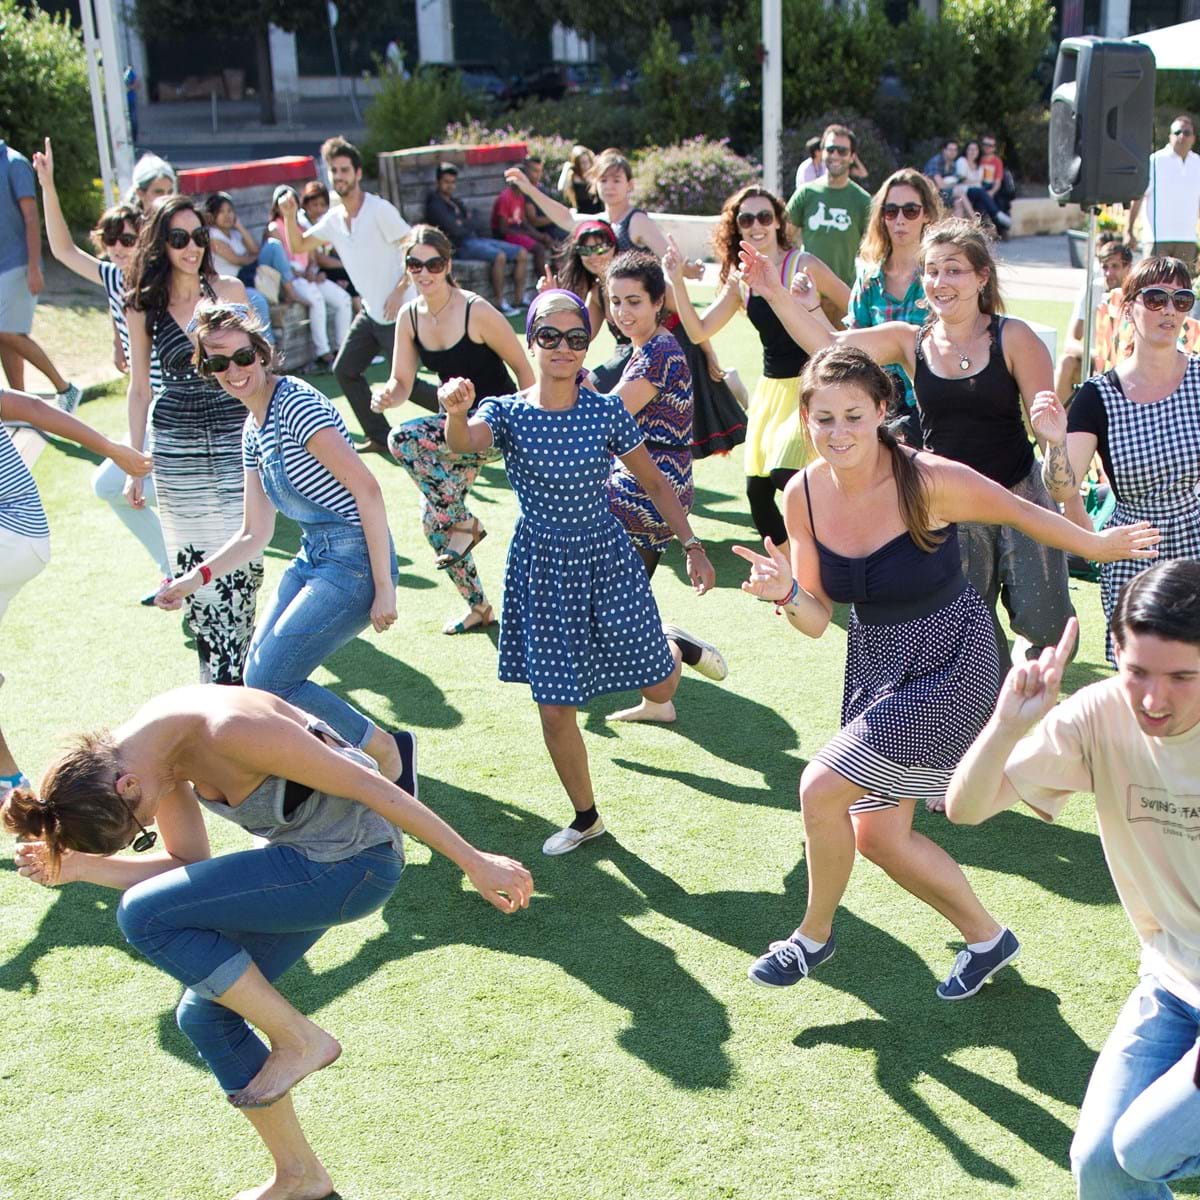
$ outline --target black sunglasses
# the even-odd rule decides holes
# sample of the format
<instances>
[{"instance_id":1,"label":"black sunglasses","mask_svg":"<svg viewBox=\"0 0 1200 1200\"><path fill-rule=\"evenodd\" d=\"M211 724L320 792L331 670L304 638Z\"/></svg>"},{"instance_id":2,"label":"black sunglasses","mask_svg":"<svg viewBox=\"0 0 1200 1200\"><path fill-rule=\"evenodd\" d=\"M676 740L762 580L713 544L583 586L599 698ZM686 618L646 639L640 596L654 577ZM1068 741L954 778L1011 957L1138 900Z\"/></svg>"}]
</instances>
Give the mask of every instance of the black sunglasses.
<instances>
[{"instance_id":1,"label":"black sunglasses","mask_svg":"<svg viewBox=\"0 0 1200 1200\"><path fill-rule=\"evenodd\" d=\"M207 229L201 226L189 231L179 228L168 229L165 240L168 246L177 250L182 250L188 245L189 241L193 242L197 247L204 248L209 245L209 233Z\"/></svg>"},{"instance_id":2,"label":"black sunglasses","mask_svg":"<svg viewBox=\"0 0 1200 1200\"><path fill-rule=\"evenodd\" d=\"M231 363L244 368L251 366L258 356L257 352L251 345L234 351L232 355L223 355L219 354L202 358L200 362L200 370L202 374L211 375L227 371Z\"/></svg>"},{"instance_id":3,"label":"black sunglasses","mask_svg":"<svg viewBox=\"0 0 1200 1200\"><path fill-rule=\"evenodd\" d=\"M772 208L755 212L742 211L737 214L736 223L741 230L750 230L756 222L767 228L776 223L776 217Z\"/></svg>"},{"instance_id":4,"label":"black sunglasses","mask_svg":"<svg viewBox=\"0 0 1200 1200\"><path fill-rule=\"evenodd\" d=\"M889 203L882 205L883 218L888 221L894 221L902 213L907 220L916 220L924 211L924 206L917 202L907 202L903 204Z\"/></svg>"},{"instance_id":5,"label":"black sunglasses","mask_svg":"<svg viewBox=\"0 0 1200 1200\"><path fill-rule=\"evenodd\" d=\"M853 153L851 147L835 144L830 144L823 147L824 154L834 154L848 156Z\"/></svg>"},{"instance_id":6,"label":"black sunglasses","mask_svg":"<svg viewBox=\"0 0 1200 1200\"><path fill-rule=\"evenodd\" d=\"M449 261L443 256L437 255L427 259L420 259L410 256L405 258L405 268L411 275L425 270L432 274L440 274L446 270Z\"/></svg>"},{"instance_id":7,"label":"black sunglasses","mask_svg":"<svg viewBox=\"0 0 1200 1200\"><path fill-rule=\"evenodd\" d=\"M1172 303L1176 312L1183 314L1189 313L1195 304L1197 294L1192 290L1183 288L1170 291L1160 287L1149 287L1141 290L1139 294L1146 309L1153 311L1163 311Z\"/></svg>"},{"instance_id":8,"label":"black sunglasses","mask_svg":"<svg viewBox=\"0 0 1200 1200\"><path fill-rule=\"evenodd\" d=\"M540 348L551 350L558 348L565 338L568 349L574 352L584 352L590 347L590 336L585 329L579 328L563 331L551 326L542 326L534 331L533 340Z\"/></svg>"},{"instance_id":9,"label":"black sunglasses","mask_svg":"<svg viewBox=\"0 0 1200 1200\"><path fill-rule=\"evenodd\" d=\"M117 794L118 798L138 827L140 832L133 838L129 846L135 853L143 853L154 847L159 836L156 831L148 830L137 818L132 807L118 791Z\"/></svg>"},{"instance_id":10,"label":"black sunglasses","mask_svg":"<svg viewBox=\"0 0 1200 1200\"><path fill-rule=\"evenodd\" d=\"M1184 127L1175 127L1170 130L1170 134L1173 136L1194 136L1194 132L1192 129Z\"/></svg>"},{"instance_id":11,"label":"black sunglasses","mask_svg":"<svg viewBox=\"0 0 1200 1200\"><path fill-rule=\"evenodd\" d=\"M135 246L137 242L137 234L126 231L116 234L105 233L101 235L101 239L104 245L111 247L118 243L127 248L131 248Z\"/></svg>"},{"instance_id":12,"label":"black sunglasses","mask_svg":"<svg viewBox=\"0 0 1200 1200\"><path fill-rule=\"evenodd\" d=\"M613 247L609 242L600 241L586 244L579 244L576 248L578 254L584 258L601 255L612 251Z\"/></svg>"}]
</instances>

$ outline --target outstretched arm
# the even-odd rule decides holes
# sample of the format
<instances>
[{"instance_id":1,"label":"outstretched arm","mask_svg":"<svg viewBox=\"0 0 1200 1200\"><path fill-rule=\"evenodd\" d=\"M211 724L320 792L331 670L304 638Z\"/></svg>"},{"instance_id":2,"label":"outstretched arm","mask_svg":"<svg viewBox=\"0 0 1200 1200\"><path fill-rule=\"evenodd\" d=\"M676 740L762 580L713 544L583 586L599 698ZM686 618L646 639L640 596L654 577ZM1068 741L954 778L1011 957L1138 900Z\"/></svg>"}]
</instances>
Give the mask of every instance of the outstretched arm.
<instances>
[{"instance_id":1,"label":"outstretched arm","mask_svg":"<svg viewBox=\"0 0 1200 1200\"><path fill-rule=\"evenodd\" d=\"M577 218L565 205L535 188L523 171L515 167L506 170L504 176L506 182L514 185L548 217L553 223L568 231L574 228Z\"/></svg>"},{"instance_id":2,"label":"outstretched arm","mask_svg":"<svg viewBox=\"0 0 1200 1200\"><path fill-rule=\"evenodd\" d=\"M33 154L32 164L42 188L47 237L52 254L58 261L78 275L92 283L101 284L100 260L79 248L73 241L63 214L54 179L54 166L51 141L48 136L44 142L44 150Z\"/></svg>"}]
</instances>

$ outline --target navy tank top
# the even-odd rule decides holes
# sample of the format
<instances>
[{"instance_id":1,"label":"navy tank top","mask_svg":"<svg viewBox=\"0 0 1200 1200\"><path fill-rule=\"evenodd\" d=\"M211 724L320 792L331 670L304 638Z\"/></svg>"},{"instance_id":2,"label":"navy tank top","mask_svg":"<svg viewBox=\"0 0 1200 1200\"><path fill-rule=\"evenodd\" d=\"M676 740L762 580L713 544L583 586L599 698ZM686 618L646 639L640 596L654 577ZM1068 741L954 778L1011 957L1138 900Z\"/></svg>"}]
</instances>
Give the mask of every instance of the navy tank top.
<instances>
[{"instance_id":1,"label":"navy tank top","mask_svg":"<svg viewBox=\"0 0 1200 1200\"><path fill-rule=\"evenodd\" d=\"M1008 489L1026 477L1034 465L1033 448L1025 428L1019 386L1005 364L1001 343L1004 318L994 314L989 324L990 357L981 371L963 378L945 378L934 373L925 358L924 341L929 327L918 331L915 358L914 389L926 451L963 463Z\"/></svg>"},{"instance_id":2,"label":"navy tank top","mask_svg":"<svg viewBox=\"0 0 1200 1200\"><path fill-rule=\"evenodd\" d=\"M937 611L959 595L968 585L962 571L956 525L948 525L935 532L945 538L931 553L919 548L907 530L866 556L852 557L838 554L822 544L816 534L807 473L804 482L810 527L818 554L822 587L832 601L853 604L856 615L864 624L887 624L918 619Z\"/></svg>"},{"instance_id":3,"label":"navy tank top","mask_svg":"<svg viewBox=\"0 0 1200 1200\"><path fill-rule=\"evenodd\" d=\"M415 302L409 306L413 337L420 360L426 368L436 373L443 383L454 377L467 378L474 384L477 402L493 397L511 395L518 390L501 357L486 344L475 342L469 337L470 310L477 296L467 295L463 334L457 343L445 350L435 350L424 346L420 340Z\"/></svg>"}]
</instances>

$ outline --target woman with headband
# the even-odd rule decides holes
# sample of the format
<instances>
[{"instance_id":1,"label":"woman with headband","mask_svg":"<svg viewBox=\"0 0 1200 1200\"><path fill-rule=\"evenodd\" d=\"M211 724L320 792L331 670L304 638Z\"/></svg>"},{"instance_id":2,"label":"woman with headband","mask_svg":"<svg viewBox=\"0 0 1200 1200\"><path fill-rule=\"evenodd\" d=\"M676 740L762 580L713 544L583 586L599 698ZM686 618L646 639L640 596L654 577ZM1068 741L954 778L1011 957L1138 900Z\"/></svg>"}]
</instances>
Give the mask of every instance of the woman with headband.
<instances>
[{"instance_id":1,"label":"woman with headband","mask_svg":"<svg viewBox=\"0 0 1200 1200\"><path fill-rule=\"evenodd\" d=\"M246 290L238 280L217 274L211 259L209 232L190 198L175 195L162 201L144 218L128 280L126 314L130 338L129 430L131 445L142 446L149 426L156 459L154 474L160 518L174 576L190 571L240 531L244 504L241 448L245 409L216 382L200 374L194 362L195 311L201 301L232 303L249 313ZM208 582L186 601L186 621L194 635L202 682L239 684L254 627L257 592L264 572L259 557L214 584ZM136 508L144 506L141 480L132 479L125 485L128 502ZM159 386L151 386L152 354L160 366Z\"/></svg>"},{"instance_id":2,"label":"woman with headband","mask_svg":"<svg viewBox=\"0 0 1200 1200\"><path fill-rule=\"evenodd\" d=\"M396 406L409 398L419 364L436 373L442 381L458 376L472 380L477 399L513 393L512 371L521 389L533 384L533 373L507 318L483 298L459 288L452 275L452 242L432 225L417 224L408 236L405 266L419 297L402 308L396 320L392 372L382 391L371 402L375 412ZM422 529L435 552L437 569L445 570L469 607L467 613L446 623L442 632L450 636L489 626L494 620L492 607L482 587L471 551L487 533L466 507L466 497L486 456L452 454L445 445L443 413L413 419L393 428L387 443L391 452L409 474L421 494Z\"/></svg>"},{"instance_id":3,"label":"woman with headband","mask_svg":"<svg viewBox=\"0 0 1200 1200\"><path fill-rule=\"evenodd\" d=\"M241 436L245 499L241 528L227 542L161 590L155 600L161 609L176 610L193 593L260 557L274 534L276 510L297 523L302 531L300 552L283 574L276 595L254 632L243 676L244 685L272 692L327 724L350 745L369 754L383 775L416 796L415 739L411 733L389 734L336 694L308 679L320 664L370 625L380 633L395 623L397 567L380 485L355 452L339 412L325 396L304 381L272 372L272 351L253 318L229 306L200 305L196 311L196 367L202 377L213 380L248 413Z\"/></svg>"},{"instance_id":4,"label":"woman with headband","mask_svg":"<svg viewBox=\"0 0 1200 1200\"><path fill-rule=\"evenodd\" d=\"M534 884L519 861L478 850L405 791L381 778L370 759L304 712L261 690L192 686L158 695L118 728L81 736L44 776L39 795L19 788L0 807L3 825L21 840L14 852L19 875L43 887L80 882L123 891L116 919L128 943L185 987L175 1018L233 1106L245 1114L274 1160L274 1175L266 1185L239 1193L243 1200L292 1200L333 1196L333 1182L301 1130L289 1093L300 1081L334 1062L342 1053L338 1040L294 1008L273 984L331 928L358 920L384 907L398 885L404 864L403 831L454 862L484 898L504 914L527 908ZM212 857L204 819L206 811L260 839L254 848Z\"/></svg>"},{"instance_id":5,"label":"woman with headband","mask_svg":"<svg viewBox=\"0 0 1200 1200\"><path fill-rule=\"evenodd\" d=\"M632 473L684 547L689 578L700 596L714 585L714 571L669 483L652 463L640 430L618 397L601 395L579 385L582 366L592 335L586 306L576 294L553 288L538 294L527 313L526 336L534 357L537 380L525 393L484 401L473 416L474 389L468 380L450 379L438 394L447 413L446 440L456 452L482 453L493 447L502 452L521 508L507 559L499 648L501 681L530 683L548 751L575 811L573 822L545 841L544 854L564 854L604 832L592 789L586 749L577 725L577 709L596 695L636 688L649 702L669 708L679 681L682 650L664 635L644 566L609 506L608 482L613 455Z\"/></svg>"}]
</instances>

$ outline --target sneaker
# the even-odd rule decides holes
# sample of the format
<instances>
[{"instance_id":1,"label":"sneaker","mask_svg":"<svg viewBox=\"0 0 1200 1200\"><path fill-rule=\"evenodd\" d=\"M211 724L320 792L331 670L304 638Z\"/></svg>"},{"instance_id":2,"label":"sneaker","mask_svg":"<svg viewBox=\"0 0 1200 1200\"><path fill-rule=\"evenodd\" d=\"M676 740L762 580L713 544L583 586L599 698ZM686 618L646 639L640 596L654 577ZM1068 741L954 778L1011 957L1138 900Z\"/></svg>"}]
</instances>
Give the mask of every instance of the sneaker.
<instances>
[{"instance_id":1,"label":"sneaker","mask_svg":"<svg viewBox=\"0 0 1200 1200\"><path fill-rule=\"evenodd\" d=\"M811 971L833 957L836 947L833 935L818 951L809 951L796 939L797 929L789 939L771 943L768 952L756 959L747 972L750 981L761 986L779 988L793 985L809 975Z\"/></svg>"},{"instance_id":2,"label":"sneaker","mask_svg":"<svg viewBox=\"0 0 1200 1200\"><path fill-rule=\"evenodd\" d=\"M417 738L411 731L394 731L392 735L401 757L401 771L395 783L415 800L419 798L419 780L417 770Z\"/></svg>"},{"instance_id":3,"label":"sneaker","mask_svg":"<svg viewBox=\"0 0 1200 1200\"><path fill-rule=\"evenodd\" d=\"M1012 223L1011 216L1007 213L999 210L996 215L996 221L999 226L1006 229L1010 227Z\"/></svg>"},{"instance_id":4,"label":"sneaker","mask_svg":"<svg viewBox=\"0 0 1200 1200\"><path fill-rule=\"evenodd\" d=\"M565 854L575 849L584 842L601 835L606 831L601 817L597 816L596 822L583 831L567 827L550 836L544 843L542 849L543 854L553 856Z\"/></svg>"},{"instance_id":5,"label":"sneaker","mask_svg":"<svg viewBox=\"0 0 1200 1200\"><path fill-rule=\"evenodd\" d=\"M674 624L663 624L663 633L670 640L681 639L692 643L701 648L701 655L699 661L691 667L705 677L718 682L724 680L728 674L728 666L721 652L713 645L691 634Z\"/></svg>"},{"instance_id":6,"label":"sneaker","mask_svg":"<svg viewBox=\"0 0 1200 1200\"><path fill-rule=\"evenodd\" d=\"M78 407L82 397L82 390L74 384L68 384L67 388L62 392L56 394L55 398L57 406L63 411L72 415Z\"/></svg>"},{"instance_id":7,"label":"sneaker","mask_svg":"<svg viewBox=\"0 0 1200 1200\"><path fill-rule=\"evenodd\" d=\"M973 952L968 949L959 952L947 980L936 988L938 998L949 1001L959 1000L973 996L1001 969L1015 960L1020 954L1020 945L1014 934L1006 927L994 949L986 952Z\"/></svg>"},{"instance_id":8,"label":"sneaker","mask_svg":"<svg viewBox=\"0 0 1200 1200\"><path fill-rule=\"evenodd\" d=\"M520 307L509 303L507 300L502 300L499 305L499 309L504 316L509 317L518 316L523 311Z\"/></svg>"}]
</instances>

